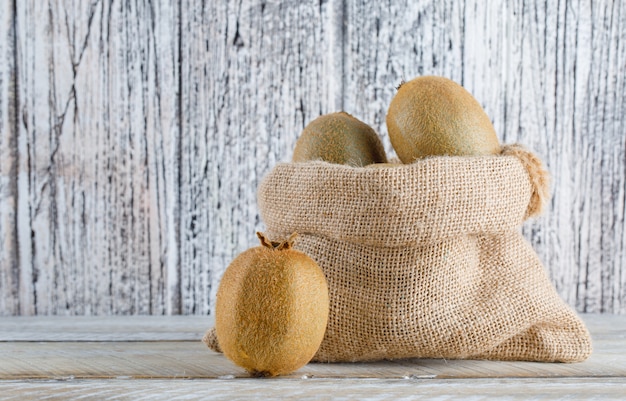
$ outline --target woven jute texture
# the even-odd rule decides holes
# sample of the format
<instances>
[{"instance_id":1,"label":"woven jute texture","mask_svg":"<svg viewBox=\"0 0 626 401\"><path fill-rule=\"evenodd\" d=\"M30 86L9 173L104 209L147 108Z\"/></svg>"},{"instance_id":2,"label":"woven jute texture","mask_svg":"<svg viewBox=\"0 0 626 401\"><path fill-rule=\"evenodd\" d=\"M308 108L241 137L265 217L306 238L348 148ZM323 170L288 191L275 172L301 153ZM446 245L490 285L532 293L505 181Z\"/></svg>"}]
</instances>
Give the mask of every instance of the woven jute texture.
<instances>
[{"instance_id":1,"label":"woven jute texture","mask_svg":"<svg viewBox=\"0 0 626 401\"><path fill-rule=\"evenodd\" d=\"M501 155L481 157L435 157L396 167L358 168L318 162L277 164L263 180L258 190L258 206L269 236L276 239L285 238L294 232L301 234L294 247L311 256L324 271L329 286L330 312L326 334L314 360L328 362L411 358L482 359L576 362L586 359L591 354L591 340L585 325L576 314L558 295L535 252L521 234L521 226L525 219L539 213L548 196L547 175L538 158L519 145L505 147ZM217 344L209 341L209 334L204 341L217 350Z\"/></svg>"}]
</instances>

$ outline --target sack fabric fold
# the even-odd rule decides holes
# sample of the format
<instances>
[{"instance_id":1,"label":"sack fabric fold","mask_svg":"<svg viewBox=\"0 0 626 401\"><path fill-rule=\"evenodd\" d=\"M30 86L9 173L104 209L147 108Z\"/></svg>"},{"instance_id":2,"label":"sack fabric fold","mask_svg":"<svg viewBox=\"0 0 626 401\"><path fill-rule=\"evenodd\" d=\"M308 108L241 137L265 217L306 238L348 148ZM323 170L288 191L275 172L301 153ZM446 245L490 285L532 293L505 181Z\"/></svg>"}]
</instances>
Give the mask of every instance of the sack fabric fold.
<instances>
[{"instance_id":1,"label":"sack fabric fold","mask_svg":"<svg viewBox=\"0 0 626 401\"><path fill-rule=\"evenodd\" d=\"M313 258L325 273L329 287L330 312L326 335L313 361L334 362L413 358L480 359L574 362L585 360L591 353L591 340L584 323L558 295L537 255L521 233L521 226L526 219L539 213L548 199L548 176L539 159L519 145L505 146L501 155L477 157L431 157L406 165L358 168L321 162L277 164L264 178L258 190L259 211L271 238L286 238L294 232L300 233L295 247ZM217 344L208 333L204 340L212 349L219 349Z\"/></svg>"}]
</instances>

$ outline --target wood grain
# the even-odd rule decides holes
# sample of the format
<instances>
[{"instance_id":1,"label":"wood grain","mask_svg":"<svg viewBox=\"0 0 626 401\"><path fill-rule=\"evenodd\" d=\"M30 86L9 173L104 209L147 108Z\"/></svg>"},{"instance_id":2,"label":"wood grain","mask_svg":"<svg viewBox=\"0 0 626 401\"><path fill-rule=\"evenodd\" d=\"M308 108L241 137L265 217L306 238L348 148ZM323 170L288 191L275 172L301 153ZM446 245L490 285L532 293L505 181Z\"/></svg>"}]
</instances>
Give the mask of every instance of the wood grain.
<instances>
[{"instance_id":1,"label":"wood grain","mask_svg":"<svg viewBox=\"0 0 626 401\"><path fill-rule=\"evenodd\" d=\"M300 1L273 1L265 2L220 0L200 3L192 1L183 1L181 20L181 60L182 126L180 187L181 199L181 269L182 313L208 314L212 309L218 282L227 266L237 253L259 244L254 232L263 229L256 206L256 189L261 178L276 162L290 159L295 140L307 122L320 114L336 110L340 86L332 51L336 46L335 15L338 2Z\"/></svg>"},{"instance_id":2,"label":"wood grain","mask_svg":"<svg viewBox=\"0 0 626 401\"><path fill-rule=\"evenodd\" d=\"M0 350L3 356L0 368L0 380L80 378L86 379L127 377L136 379L157 378L250 378L249 374L222 355L209 350L200 341L190 342L169 341L97 342L82 341L78 342L0 342ZM624 354L612 355L610 350L596 352L588 361L576 364L557 364L526 362L505 362L458 360L436 360L424 359L371 362L367 363L311 363L283 378L298 378L304 376L312 378L409 379L494 378L583 377L626 378L626 366L623 361ZM623 339L616 345L624 346Z\"/></svg>"},{"instance_id":3,"label":"wood grain","mask_svg":"<svg viewBox=\"0 0 626 401\"><path fill-rule=\"evenodd\" d=\"M0 327L0 342L118 342L143 341L147 342L158 341L200 341L207 329L214 326L214 316L146 316L27 316L3 317Z\"/></svg>"},{"instance_id":4,"label":"wood grain","mask_svg":"<svg viewBox=\"0 0 626 401\"><path fill-rule=\"evenodd\" d=\"M248 374L223 356L208 349L200 341L204 331L212 325L207 318L195 316L177 316L172 317L64 317L6 318L7 324L0 332L0 353L2 360L0 367L0 379L116 378L120 377L139 378L248 378ZM311 363L284 378L295 378L305 376L310 378L413 379L490 378L589 377L626 377L626 321L622 316L600 315L583 315L594 341L594 352L587 361L573 364L483 361L477 360L410 359L367 363Z\"/></svg>"},{"instance_id":5,"label":"wood grain","mask_svg":"<svg viewBox=\"0 0 626 401\"><path fill-rule=\"evenodd\" d=\"M623 116L626 109L626 82L623 72L626 65L626 10L622 1L582 2L483 2L479 1L441 2L423 1L347 2L345 49L346 80L344 97L346 110L360 116L381 133L388 151L392 152L385 126L386 109L400 81L427 74L444 75L464 85L484 107L504 143L521 142L539 154L552 174L552 202L544 216L527 224L524 233L543 261L560 295L580 311L593 312L626 313L626 235L624 228L626 185L626 131Z\"/></svg>"},{"instance_id":6,"label":"wood grain","mask_svg":"<svg viewBox=\"0 0 626 401\"><path fill-rule=\"evenodd\" d=\"M20 85L19 90L21 123L19 129L20 169L18 219L20 270L20 314L158 314L179 312L177 240L178 119L177 10L173 2L72 2L24 1L17 4Z\"/></svg>"},{"instance_id":7,"label":"wood grain","mask_svg":"<svg viewBox=\"0 0 626 401\"><path fill-rule=\"evenodd\" d=\"M526 224L523 231L543 261L559 294L579 311L626 314L626 74L626 7L622 0L505 2L409 0L203 1L8 1L0 4L0 236L0 315L210 314L213 308L217 285L225 268L238 253L256 244L255 231L264 229L256 205L256 188L261 178L276 162L288 160L302 127L320 114L345 109L379 131L388 152L393 153L385 127L386 110L398 84L420 74L443 74L461 83L481 102L504 143L521 142L540 154L553 175L552 198L547 214Z\"/></svg>"},{"instance_id":8,"label":"wood grain","mask_svg":"<svg viewBox=\"0 0 626 401\"><path fill-rule=\"evenodd\" d=\"M17 190L17 165L18 161L16 128L17 124L16 104L17 100L16 87L17 76L15 61L16 48L15 43L15 5L13 1L4 1L0 6L0 236L1 240L0 253L0 316L9 315L15 315L19 313L19 267L17 255L16 218Z\"/></svg>"},{"instance_id":9,"label":"wood grain","mask_svg":"<svg viewBox=\"0 0 626 401\"><path fill-rule=\"evenodd\" d=\"M608 400L623 400L623 395L626 390L626 380L619 379L453 379L442 381L423 379L416 380L310 379L290 379L268 380L251 379L195 380L129 380L122 378L118 380L77 380L73 379L54 381L9 381L0 384L4 399L13 400L47 399L52 400L78 399L85 400L230 400L268 399L319 400L413 400L417 399L442 400L522 400L527 401L565 399Z\"/></svg>"},{"instance_id":10,"label":"wood grain","mask_svg":"<svg viewBox=\"0 0 626 401\"><path fill-rule=\"evenodd\" d=\"M366 363L309 364L292 374L271 379L251 379L248 374L221 355L208 350L198 339L209 318L195 316L141 317L8 317L0 330L0 399L238 399L242 398L345 399L414 399L419 396L431 399L568 399L575 395L576 399L622 399L626 391L626 318L614 315L582 315L594 339L595 352L587 361L575 364L415 359Z\"/></svg>"}]
</instances>

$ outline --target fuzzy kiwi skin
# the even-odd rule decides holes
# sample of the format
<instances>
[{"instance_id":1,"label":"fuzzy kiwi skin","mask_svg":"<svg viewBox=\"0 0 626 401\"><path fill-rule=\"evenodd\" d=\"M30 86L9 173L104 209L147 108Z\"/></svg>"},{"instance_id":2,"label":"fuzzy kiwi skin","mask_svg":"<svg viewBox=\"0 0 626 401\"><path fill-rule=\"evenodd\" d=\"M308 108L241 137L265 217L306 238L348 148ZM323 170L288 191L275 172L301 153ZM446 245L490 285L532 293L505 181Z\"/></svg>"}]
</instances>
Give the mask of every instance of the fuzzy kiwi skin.
<instances>
[{"instance_id":1,"label":"fuzzy kiwi skin","mask_svg":"<svg viewBox=\"0 0 626 401\"><path fill-rule=\"evenodd\" d=\"M401 84L389 107L386 122L391 143L402 163L411 163L417 159L429 156L447 155L454 156L477 156L500 154L501 148L495 130L490 120L476 99L460 85L447 78L435 76L423 76Z\"/></svg>"},{"instance_id":2,"label":"fuzzy kiwi skin","mask_svg":"<svg viewBox=\"0 0 626 401\"><path fill-rule=\"evenodd\" d=\"M294 162L303 162L315 160L321 160L332 163L348 165L356 167L364 166L374 163L386 163L387 159L382 142L374 130L369 126L346 112L339 112L323 115L310 122L304 129L296 144L292 160Z\"/></svg>"},{"instance_id":3,"label":"fuzzy kiwi skin","mask_svg":"<svg viewBox=\"0 0 626 401\"><path fill-rule=\"evenodd\" d=\"M280 250L274 242L274 247L262 246L249 249L236 257L226 270L218 289L216 304L216 333L218 342L224 354L236 364L246 369L251 375L256 377L284 375L295 371L310 361L317 351L324 337L329 314L329 298L327 284L323 272L315 262L305 254L287 247Z\"/></svg>"}]
</instances>

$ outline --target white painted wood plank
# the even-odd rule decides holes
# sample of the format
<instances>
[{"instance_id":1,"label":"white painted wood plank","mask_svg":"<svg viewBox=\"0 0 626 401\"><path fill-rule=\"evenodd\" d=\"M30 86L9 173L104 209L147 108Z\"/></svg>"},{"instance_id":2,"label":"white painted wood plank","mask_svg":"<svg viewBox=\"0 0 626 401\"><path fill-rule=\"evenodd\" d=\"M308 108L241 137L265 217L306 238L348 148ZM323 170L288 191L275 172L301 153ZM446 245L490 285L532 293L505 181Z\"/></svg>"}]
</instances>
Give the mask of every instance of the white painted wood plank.
<instances>
[{"instance_id":1,"label":"white painted wood plank","mask_svg":"<svg viewBox=\"0 0 626 401\"><path fill-rule=\"evenodd\" d=\"M218 282L227 266L237 254L259 243L254 231L263 230L256 204L256 189L262 176L279 161L289 160L296 140L304 125L317 116L337 109L341 95L339 63L336 59L340 29L335 26L341 14L341 1L275 1L261 2L246 0L237 2L220 0L207 2L184 1L181 10L181 58L182 128L180 189L181 195L181 265L182 313L206 314L212 309Z\"/></svg>"},{"instance_id":2,"label":"white painted wood plank","mask_svg":"<svg viewBox=\"0 0 626 401\"><path fill-rule=\"evenodd\" d=\"M18 295L19 291L19 274L17 253L16 220L17 182L16 172L17 168L17 138L16 131L17 123L16 104L15 33L14 2L5 0L0 6L0 240L0 316L7 315L15 315L19 313Z\"/></svg>"},{"instance_id":3,"label":"white painted wood plank","mask_svg":"<svg viewBox=\"0 0 626 401\"><path fill-rule=\"evenodd\" d=\"M158 314L179 312L177 239L178 117L177 87L178 83L178 24L176 2L141 3L19 1L17 5L19 56L18 60L20 113L23 117L19 132L20 169L19 173L20 313L25 314Z\"/></svg>"},{"instance_id":4,"label":"white painted wood plank","mask_svg":"<svg viewBox=\"0 0 626 401\"><path fill-rule=\"evenodd\" d=\"M96 342L83 341L79 342L0 342L2 361L0 368L0 380L28 379L91 378L218 378L222 377L249 378L249 374L222 355L209 350L200 341L142 341L126 342L114 341ZM445 379L458 378L498 378L617 377L626 378L624 339L599 341L606 344L595 352L589 360L581 363L571 364L469 360L414 359L360 363L310 363L285 377L335 378L390 379L417 378Z\"/></svg>"},{"instance_id":5,"label":"white painted wood plank","mask_svg":"<svg viewBox=\"0 0 626 401\"><path fill-rule=\"evenodd\" d=\"M105 378L129 377L136 378L217 378L224 377L249 378L245 371L232 363L223 355L208 350L200 341L208 319L196 316L174 317L71 318L3 318L0 334L0 353L2 360L0 367L0 379ZM588 323L594 342L594 353L587 361L573 364L463 360L442 360L412 359L366 363L311 363L286 377L294 378L305 376L311 378L376 378L381 379L426 378L439 379L462 378L491 378L626 377L626 319L621 316L604 315L586 316L584 320Z\"/></svg>"},{"instance_id":6,"label":"white painted wood plank","mask_svg":"<svg viewBox=\"0 0 626 401\"><path fill-rule=\"evenodd\" d=\"M69 342L96 341L100 342L113 341L200 341L207 329L214 326L214 316L94 316L68 316L5 317L0 320L0 342Z\"/></svg>"},{"instance_id":7,"label":"white painted wood plank","mask_svg":"<svg viewBox=\"0 0 626 401\"><path fill-rule=\"evenodd\" d=\"M544 216L527 224L523 231L543 261L560 295L579 311L621 313L626 312L626 235L624 230L626 202L626 149L624 116L626 111L625 46L626 9L621 1L559 3L538 1L510 3L466 0L462 2L421 0L385 2L347 2L344 108L373 126L383 137L387 150L391 151L385 124L386 109L399 83L419 75L434 74L447 76L462 84L477 98L493 121L502 143L521 142L540 154L553 176L552 201Z\"/></svg>"},{"instance_id":8,"label":"white painted wood plank","mask_svg":"<svg viewBox=\"0 0 626 401\"><path fill-rule=\"evenodd\" d=\"M524 232L538 252L561 296L580 311L626 313L626 144L624 140L626 107L626 10L622 1L576 2L390 1L229 1L86 2L7 1L0 5L0 214L0 314L205 314L211 311L219 278L236 253L256 244L255 231L263 228L256 209L256 187L262 175L278 161L288 160L301 128L317 115L343 108L378 129L391 153L384 123L386 109L400 80L431 73L448 76L464 84L485 107L504 143L520 141L540 153L553 175L553 200L546 215L526 225ZM17 70L19 85L10 84ZM13 32L13 6L17 30Z\"/></svg>"},{"instance_id":9,"label":"white painted wood plank","mask_svg":"<svg viewBox=\"0 0 626 401\"><path fill-rule=\"evenodd\" d=\"M207 329L214 326L214 315L204 316L100 316L96 317L68 316L4 317L0 319L0 342L8 342L12 341L23 342L69 341L101 341L174 340L181 341L197 339L201 339ZM597 314L582 314L581 317L595 340L600 339L604 341L608 339L626 340L626 319L621 315ZM141 338L136 335L150 332L149 337ZM189 338L190 333L197 337ZM176 337L176 333L180 333L180 337ZM167 337L160 337L163 333ZM598 345L594 344L596 350Z\"/></svg>"},{"instance_id":10,"label":"white painted wood plank","mask_svg":"<svg viewBox=\"0 0 626 401\"><path fill-rule=\"evenodd\" d=\"M445 380L411 379L382 380L377 379L280 379L194 380L83 380L41 381L10 381L0 382L1 400L33 400L37 399L62 400L70 399L101 400L236 400L262 399L327 400L413 400L417 399L478 401L483 400L569 400L574 399L597 400L622 400L626 391L626 379L467 379Z\"/></svg>"}]
</instances>

